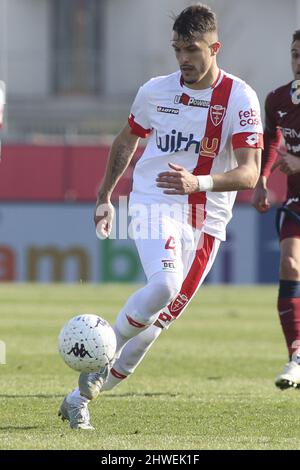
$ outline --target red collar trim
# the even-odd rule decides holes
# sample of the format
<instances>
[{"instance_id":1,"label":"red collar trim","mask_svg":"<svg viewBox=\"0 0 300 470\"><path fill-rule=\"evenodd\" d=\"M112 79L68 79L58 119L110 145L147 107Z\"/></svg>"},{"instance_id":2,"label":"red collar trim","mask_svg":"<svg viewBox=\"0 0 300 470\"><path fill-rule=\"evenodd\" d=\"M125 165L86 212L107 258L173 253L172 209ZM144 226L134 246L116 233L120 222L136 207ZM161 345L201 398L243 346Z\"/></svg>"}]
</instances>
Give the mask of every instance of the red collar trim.
<instances>
[{"instance_id":1,"label":"red collar trim","mask_svg":"<svg viewBox=\"0 0 300 470\"><path fill-rule=\"evenodd\" d=\"M220 78L221 74L221 69L219 69L219 71L218 75L216 79L211 86L212 89L215 88L215 87L217 84Z\"/></svg>"}]
</instances>

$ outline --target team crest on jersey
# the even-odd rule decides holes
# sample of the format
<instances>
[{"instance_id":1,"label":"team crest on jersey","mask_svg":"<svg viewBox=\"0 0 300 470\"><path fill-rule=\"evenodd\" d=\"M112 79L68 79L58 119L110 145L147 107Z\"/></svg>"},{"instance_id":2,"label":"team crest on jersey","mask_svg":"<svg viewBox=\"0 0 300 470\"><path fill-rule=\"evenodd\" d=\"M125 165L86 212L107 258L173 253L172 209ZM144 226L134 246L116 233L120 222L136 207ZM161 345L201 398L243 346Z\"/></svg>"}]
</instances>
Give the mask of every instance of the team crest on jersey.
<instances>
[{"instance_id":1,"label":"team crest on jersey","mask_svg":"<svg viewBox=\"0 0 300 470\"><path fill-rule=\"evenodd\" d=\"M174 300L169 308L170 312L173 313L177 312L177 311L182 309L188 302L189 299L188 298L185 294L179 294Z\"/></svg>"},{"instance_id":2,"label":"team crest on jersey","mask_svg":"<svg viewBox=\"0 0 300 470\"><path fill-rule=\"evenodd\" d=\"M216 126L217 126L222 122L224 118L226 113L226 109L224 106L220 105L216 104L218 105L211 106L210 109L210 115L212 123Z\"/></svg>"}]
</instances>

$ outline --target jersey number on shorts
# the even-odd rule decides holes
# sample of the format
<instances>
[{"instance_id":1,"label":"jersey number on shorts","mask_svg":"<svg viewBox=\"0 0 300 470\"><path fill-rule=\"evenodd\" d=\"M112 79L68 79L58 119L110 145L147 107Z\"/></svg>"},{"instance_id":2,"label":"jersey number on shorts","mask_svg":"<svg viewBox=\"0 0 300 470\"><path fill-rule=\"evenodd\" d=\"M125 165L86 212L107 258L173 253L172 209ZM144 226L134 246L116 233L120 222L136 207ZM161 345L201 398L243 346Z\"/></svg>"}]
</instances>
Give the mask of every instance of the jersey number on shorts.
<instances>
[{"instance_id":1,"label":"jersey number on shorts","mask_svg":"<svg viewBox=\"0 0 300 470\"><path fill-rule=\"evenodd\" d=\"M174 256L176 256L176 245L175 238L171 236L170 236L167 241L165 245L165 249L173 250L174 252Z\"/></svg>"}]
</instances>

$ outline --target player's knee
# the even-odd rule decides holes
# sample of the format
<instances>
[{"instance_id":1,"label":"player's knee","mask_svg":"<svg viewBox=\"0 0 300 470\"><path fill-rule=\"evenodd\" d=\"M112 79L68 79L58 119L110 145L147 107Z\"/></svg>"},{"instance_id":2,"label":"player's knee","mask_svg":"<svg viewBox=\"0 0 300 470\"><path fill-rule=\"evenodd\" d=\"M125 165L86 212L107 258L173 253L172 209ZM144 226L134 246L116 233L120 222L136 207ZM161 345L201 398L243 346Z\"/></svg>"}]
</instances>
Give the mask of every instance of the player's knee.
<instances>
[{"instance_id":1,"label":"player's knee","mask_svg":"<svg viewBox=\"0 0 300 470\"><path fill-rule=\"evenodd\" d=\"M177 295L180 290L182 283L182 278L176 273L161 273L161 272L152 276L146 286L140 290L135 300L136 302L135 309L131 311L130 316L134 321L143 325L149 325L154 323L159 315L159 311L171 302Z\"/></svg>"},{"instance_id":2,"label":"player's knee","mask_svg":"<svg viewBox=\"0 0 300 470\"><path fill-rule=\"evenodd\" d=\"M182 282L181 277L177 275L171 276L166 273L159 273L160 275L153 279L152 284L154 286L154 290L155 294L152 300L152 309L153 313L157 312L163 308L171 302L178 294L181 288Z\"/></svg>"},{"instance_id":3,"label":"player's knee","mask_svg":"<svg viewBox=\"0 0 300 470\"><path fill-rule=\"evenodd\" d=\"M294 280L292 279L299 279L300 277L300 261L291 256L285 256L281 258L280 267L280 275L282 278Z\"/></svg>"},{"instance_id":4,"label":"player's knee","mask_svg":"<svg viewBox=\"0 0 300 470\"><path fill-rule=\"evenodd\" d=\"M165 285L161 285L157 286L157 297L155 303L156 303L155 310L156 311L157 311L163 308L171 302L177 295L180 289L175 286Z\"/></svg>"}]
</instances>

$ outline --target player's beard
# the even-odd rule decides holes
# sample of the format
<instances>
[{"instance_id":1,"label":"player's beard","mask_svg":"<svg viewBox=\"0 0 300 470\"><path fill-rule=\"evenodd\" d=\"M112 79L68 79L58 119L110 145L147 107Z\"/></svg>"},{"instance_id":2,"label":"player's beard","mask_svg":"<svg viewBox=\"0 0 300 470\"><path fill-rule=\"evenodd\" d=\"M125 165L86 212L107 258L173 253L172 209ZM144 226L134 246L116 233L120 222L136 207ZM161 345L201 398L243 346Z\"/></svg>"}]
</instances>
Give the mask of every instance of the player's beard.
<instances>
[{"instance_id":1,"label":"player's beard","mask_svg":"<svg viewBox=\"0 0 300 470\"><path fill-rule=\"evenodd\" d=\"M192 75L193 76L186 78L183 74L184 82L187 84L191 84L189 85L195 84L201 81L204 75L202 73L196 72Z\"/></svg>"},{"instance_id":2,"label":"player's beard","mask_svg":"<svg viewBox=\"0 0 300 470\"><path fill-rule=\"evenodd\" d=\"M204 77L207 71L205 68L201 69L201 70L194 68L187 72L186 72L183 70L181 70L183 75L184 83L192 85L200 82Z\"/></svg>"}]
</instances>

